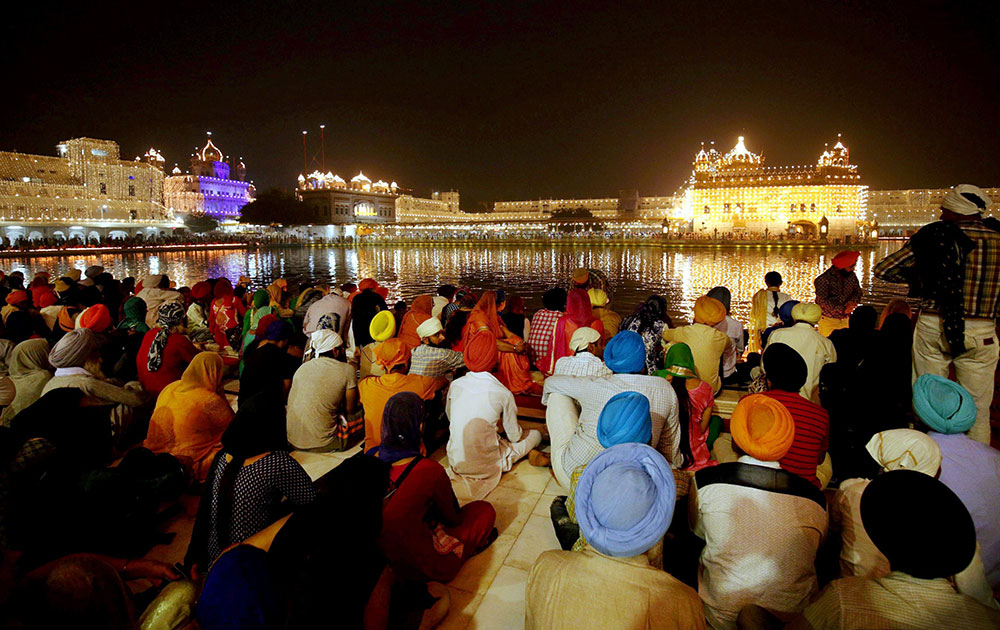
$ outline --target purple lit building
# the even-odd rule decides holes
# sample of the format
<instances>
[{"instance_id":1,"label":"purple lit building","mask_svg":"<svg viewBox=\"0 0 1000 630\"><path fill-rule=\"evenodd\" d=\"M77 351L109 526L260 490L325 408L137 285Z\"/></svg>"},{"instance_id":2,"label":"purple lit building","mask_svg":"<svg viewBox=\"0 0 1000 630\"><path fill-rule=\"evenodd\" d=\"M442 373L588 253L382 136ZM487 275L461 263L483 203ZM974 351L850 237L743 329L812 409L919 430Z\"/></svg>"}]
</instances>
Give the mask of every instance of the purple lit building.
<instances>
[{"instance_id":1,"label":"purple lit building","mask_svg":"<svg viewBox=\"0 0 1000 630\"><path fill-rule=\"evenodd\" d=\"M187 215L206 216L222 222L239 221L241 208L255 199L255 189L252 183L245 181L246 169L242 160L227 162L222 153L214 144L209 133L206 146L191 156L189 172L183 173L176 165L164 182L164 204L179 218Z\"/></svg>"}]
</instances>

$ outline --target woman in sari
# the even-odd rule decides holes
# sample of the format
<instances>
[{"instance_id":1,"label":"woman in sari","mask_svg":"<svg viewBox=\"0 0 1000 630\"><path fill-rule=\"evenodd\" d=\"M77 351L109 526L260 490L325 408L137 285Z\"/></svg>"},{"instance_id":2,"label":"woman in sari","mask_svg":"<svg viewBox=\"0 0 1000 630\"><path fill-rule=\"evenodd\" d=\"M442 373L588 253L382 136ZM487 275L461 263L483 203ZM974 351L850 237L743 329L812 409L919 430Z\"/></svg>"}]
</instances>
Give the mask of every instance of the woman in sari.
<instances>
[{"instance_id":1,"label":"woman in sari","mask_svg":"<svg viewBox=\"0 0 1000 630\"><path fill-rule=\"evenodd\" d=\"M4 410L2 416L3 423L7 425L21 410L31 405L40 398L43 389L53 375L48 361L49 345L45 339L32 339L23 342L14 347L8 360L9 368L9 375L14 384L16 393L12 402Z\"/></svg>"},{"instance_id":2,"label":"woman in sari","mask_svg":"<svg viewBox=\"0 0 1000 630\"><path fill-rule=\"evenodd\" d=\"M203 352L195 356L180 380L169 385L161 392L150 422L147 437L142 445L155 453L170 453L186 466L195 480L202 482L206 478L215 455L221 448L221 437L234 416L229 404L219 391L221 385L224 366L221 358L217 353Z\"/></svg>"},{"instance_id":3,"label":"woman in sari","mask_svg":"<svg viewBox=\"0 0 1000 630\"><path fill-rule=\"evenodd\" d=\"M273 314L277 315L277 309L270 305L270 297L268 291L264 290L258 290L253 294L252 305L247 311L243 319L242 336L242 347L245 348L252 342L255 336L257 326L262 318L269 314Z\"/></svg>"},{"instance_id":4,"label":"woman in sari","mask_svg":"<svg viewBox=\"0 0 1000 630\"><path fill-rule=\"evenodd\" d=\"M401 325L399 329L398 338L412 350L421 345L421 340L419 336L416 332L417 327L432 316L431 312L434 306L433 297L428 295L423 295L416 298L413 302L408 312L403 316Z\"/></svg>"},{"instance_id":5,"label":"woman in sari","mask_svg":"<svg viewBox=\"0 0 1000 630\"><path fill-rule=\"evenodd\" d=\"M485 501L474 501L460 508L449 478L442 465L430 458L422 457L422 425L424 418L424 401L413 392L400 392L387 401L383 415L382 439L375 456L391 465L391 493L383 508L383 527L380 543L392 568L403 582L449 582L454 578L465 561L488 546L496 537L495 521L496 513L492 505Z\"/></svg>"},{"instance_id":6,"label":"woman in sari","mask_svg":"<svg viewBox=\"0 0 1000 630\"><path fill-rule=\"evenodd\" d=\"M213 293L215 297L212 303L210 311L210 328L217 343L221 346L231 346L235 351L241 347L242 319L247 309L242 302L236 298L230 281L226 278L221 278L216 283Z\"/></svg>"},{"instance_id":7,"label":"woman in sari","mask_svg":"<svg viewBox=\"0 0 1000 630\"><path fill-rule=\"evenodd\" d=\"M529 393L540 393L541 387L532 381L529 371L529 361L523 339L513 333L504 326L497 312L496 294L494 291L485 291L474 309L470 312L463 331L463 347L467 346L469 340L476 332L487 331L497 339L497 348L500 353L500 359L496 376L500 382L514 394Z\"/></svg>"},{"instance_id":8,"label":"woman in sari","mask_svg":"<svg viewBox=\"0 0 1000 630\"><path fill-rule=\"evenodd\" d=\"M571 356L575 353L570 349L569 344L573 334L578 328L587 327L594 329L603 336L604 332L604 326L602 321L594 315L589 295L584 289L574 289L568 293L565 314L559 318L555 327L551 356L551 365L553 369L558 359L567 356Z\"/></svg>"}]
</instances>

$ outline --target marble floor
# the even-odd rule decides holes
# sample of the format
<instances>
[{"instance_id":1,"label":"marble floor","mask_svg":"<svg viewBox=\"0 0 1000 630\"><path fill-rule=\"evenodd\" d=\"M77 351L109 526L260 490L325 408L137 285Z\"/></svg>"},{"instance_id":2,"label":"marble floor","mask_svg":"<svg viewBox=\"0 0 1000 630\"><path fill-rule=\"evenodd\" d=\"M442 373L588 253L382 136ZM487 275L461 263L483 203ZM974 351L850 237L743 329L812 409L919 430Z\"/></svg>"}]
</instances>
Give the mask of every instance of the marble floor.
<instances>
[{"instance_id":1,"label":"marble floor","mask_svg":"<svg viewBox=\"0 0 1000 630\"><path fill-rule=\"evenodd\" d=\"M552 476L550 469L532 467L525 458L501 478L500 485L485 498L496 508L499 537L488 549L468 561L454 580L448 584L451 600L449 613L439 627L447 630L474 629L478 630L523 628L525 584L531 567L538 555L547 550L560 548L549 519L549 507L553 497L567 493ZM183 511L165 524L166 530L177 533L171 544L154 547L146 557L171 563L182 561L190 538L198 498L186 495L182 500ZM292 453L312 478L316 479L359 451L360 446L342 453L322 454L299 452ZM443 447L431 456L447 467L447 458ZM457 484L456 491L461 504L467 502Z\"/></svg>"}]
</instances>

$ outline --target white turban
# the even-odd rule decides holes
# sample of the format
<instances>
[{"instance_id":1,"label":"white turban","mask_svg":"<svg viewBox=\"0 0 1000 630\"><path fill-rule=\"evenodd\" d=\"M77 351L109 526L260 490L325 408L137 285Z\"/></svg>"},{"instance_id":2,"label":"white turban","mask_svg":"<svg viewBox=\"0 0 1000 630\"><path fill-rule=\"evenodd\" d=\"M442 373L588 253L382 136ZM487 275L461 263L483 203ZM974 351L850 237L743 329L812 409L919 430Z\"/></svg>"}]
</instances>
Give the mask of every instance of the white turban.
<instances>
[{"instance_id":1,"label":"white turban","mask_svg":"<svg viewBox=\"0 0 1000 630\"><path fill-rule=\"evenodd\" d=\"M865 447L873 458L887 471L903 469L913 470L932 476L936 475L941 465L942 457L940 449L936 442L926 434L912 429L892 429L875 434Z\"/></svg>"},{"instance_id":2,"label":"white turban","mask_svg":"<svg viewBox=\"0 0 1000 630\"><path fill-rule=\"evenodd\" d=\"M991 203L990 199L983 190L976 186L967 184L956 185L945 197L941 207L961 215L973 215L982 213ZM965 195L969 195L978 199L979 203L972 201Z\"/></svg>"},{"instance_id":3,"label":"white turban","mask_svg":"<svg viewBox=\"0 0 1000 630\"><path fill-rule=\"evenodd\" d=\"M595 343L601 339L601 335L595 329L587 327L579 327L573 334L570 340L569 345L570 349L575 352L586 350L591 343Z\"/></svg>"},{"instance_id":4,"label":"white turban","mask_svg":"<svg viewBox=\"0 0 1000 630\"><path fill-rule=\"evenodd\" d=\"M444 330L439 318L431 317L420 324L416 329L417 336L422 339L430 337Z\"/></svg>"},{"instance_id":5,"label":"white turban","mask_svg":"<svg viewBox=\"0 0 1000 630\"><path fill-rule=\"evenodd\" d=\"M320 329L310 334L311 349L315 356L328 352L343 345L343 341L340 335L336 331L325 329Z\"/></svg>"}]
</instances>

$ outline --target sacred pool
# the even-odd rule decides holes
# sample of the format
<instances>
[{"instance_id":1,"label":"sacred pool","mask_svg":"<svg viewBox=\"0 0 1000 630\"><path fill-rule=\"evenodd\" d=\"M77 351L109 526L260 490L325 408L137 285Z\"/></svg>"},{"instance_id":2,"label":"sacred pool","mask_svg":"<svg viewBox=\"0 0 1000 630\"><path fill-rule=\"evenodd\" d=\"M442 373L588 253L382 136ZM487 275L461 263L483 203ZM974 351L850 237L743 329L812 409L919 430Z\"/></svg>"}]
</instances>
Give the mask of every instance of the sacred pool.
<instances>
[{"instance_id":1,"label":"sacred pool","mask_svg":"<svg viewBox=\"0 0 1000 630\"><path fill-rule=\"evenodd\" d=\"M280 276L292 282L309 280L335 285L372 276L390 290L390 300L404 299L409 303L417 294L434 293L440 284L466 285L478 289L502 289L525 300L529 314L541 305L541 294L554 285L566 285L574 268L581 267L604 270L612 284L612 308L625 315L653 292L667 297L671 318L688 321L694 300L714 286L723 285L731 289L733 315L744 322L748 319L750 298L762 286L764 273L776 269L784 278L783 290L797 299L814 299L813 279L828 267L836 250L788 247L708 248L666 248L658 246L584 244L578 245L435 245L431 246L379 245L352 248L333 246L81 256L9 258L0 262L1 269L31 271L46 269L56 277L72 266L81 269L99 263L118 279L129 276L141 277L150 273L166 274L181 287L208 277L251 277L254 286L265 286ZM900 247L900 241L884 242L863 250L856 270L870 303L881 308L890 298L905 294L905 287L886 284L872 278L871 269L879 259Z\"/></svg>"}]
</instances>

